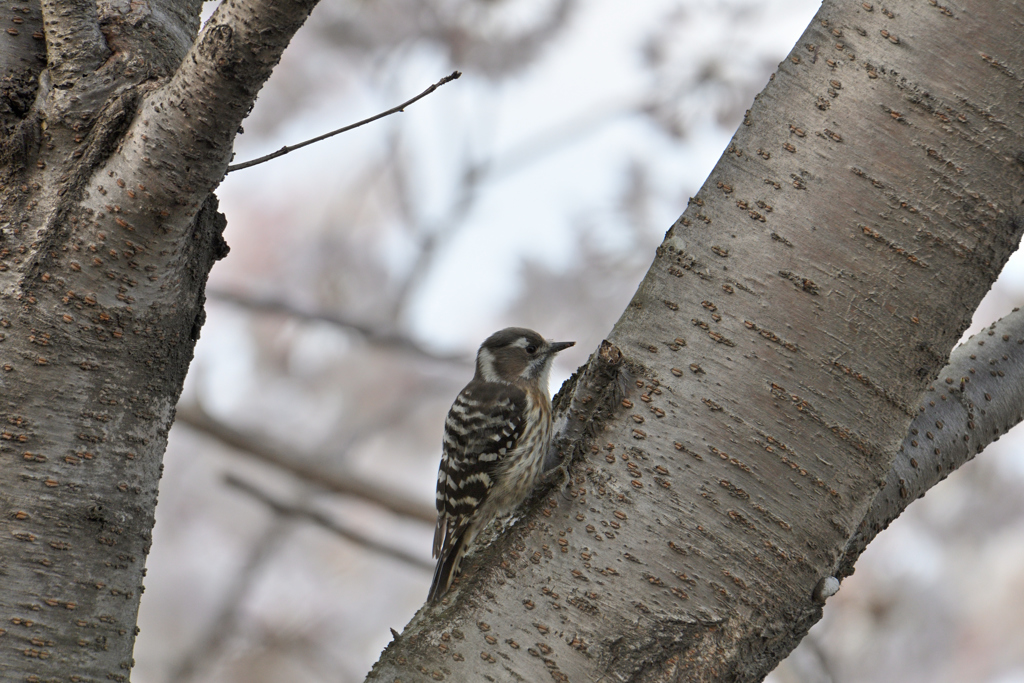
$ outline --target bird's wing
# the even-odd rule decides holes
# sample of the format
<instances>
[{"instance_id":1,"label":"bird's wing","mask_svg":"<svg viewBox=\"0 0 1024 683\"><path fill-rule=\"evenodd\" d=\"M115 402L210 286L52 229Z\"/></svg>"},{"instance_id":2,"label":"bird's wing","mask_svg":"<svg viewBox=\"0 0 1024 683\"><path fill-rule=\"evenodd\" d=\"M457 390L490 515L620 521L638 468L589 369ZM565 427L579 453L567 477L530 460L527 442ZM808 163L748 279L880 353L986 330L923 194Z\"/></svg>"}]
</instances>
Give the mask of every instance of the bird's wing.
<instances>
[{"instance_id":1,"label":"bird's wing","mask_svg":"<svg viewBox=\"0 0 1024 683\"><path fill-rule=\"evenodd\" d=\"M450 538L460 532L472 515L486 499L495 482L495 474L501 461L514 450L523 433L527 399L524 391L513 385L474 380L460 393L449 411L445 424L442 456L437 483L436 504L439 515L434 541L434 557L438 556L449 543Z\"/></svg>"}]
</instances>

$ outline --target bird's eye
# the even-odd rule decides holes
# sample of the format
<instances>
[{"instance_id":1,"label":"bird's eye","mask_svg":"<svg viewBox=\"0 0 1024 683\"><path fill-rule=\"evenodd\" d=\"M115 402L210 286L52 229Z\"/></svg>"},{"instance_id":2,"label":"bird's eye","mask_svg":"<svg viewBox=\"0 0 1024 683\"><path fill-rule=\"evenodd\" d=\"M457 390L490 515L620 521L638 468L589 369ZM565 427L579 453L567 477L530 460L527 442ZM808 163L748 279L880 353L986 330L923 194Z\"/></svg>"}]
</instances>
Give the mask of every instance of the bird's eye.
<instances>
[{"instance_id":1,"label":"bird's eye","mask_svg":"<svg viewBox=\"0 0 1024 683\"><path fill-rule=\"evenodd\" d=\"M533 354L537 351L537 347L534 345L528 345L525 349L528 354Z\"/></svg>"}]
</instances>

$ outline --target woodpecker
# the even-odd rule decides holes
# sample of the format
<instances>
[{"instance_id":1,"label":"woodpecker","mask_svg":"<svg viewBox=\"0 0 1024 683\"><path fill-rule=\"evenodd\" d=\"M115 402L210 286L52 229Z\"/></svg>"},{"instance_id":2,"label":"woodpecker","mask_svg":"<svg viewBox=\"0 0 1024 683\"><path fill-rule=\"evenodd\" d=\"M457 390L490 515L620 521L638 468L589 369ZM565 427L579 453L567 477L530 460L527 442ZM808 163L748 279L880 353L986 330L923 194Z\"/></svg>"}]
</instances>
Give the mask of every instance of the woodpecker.
<instances>
[{"instance_id":1,"label":"woodpecker","mask_svg":"<svg viewBox=\"0 0 1024 683\"><path fill-rule=\"evenodd\" d=\"M551 342L529 329L510 327L497 332L486 339L478 350L474 377L455 399L445 421L442 456L437 481L436 504L438 515L433 544L433 557L438 559L427 601L435 602L445 594L458 572L461 560L477 535L494 518L511 512L526 499L542 475L544 462L551 440L551 405L548 389L550 368L555 355L576 342Z\"/></svg>"}]
</instances>

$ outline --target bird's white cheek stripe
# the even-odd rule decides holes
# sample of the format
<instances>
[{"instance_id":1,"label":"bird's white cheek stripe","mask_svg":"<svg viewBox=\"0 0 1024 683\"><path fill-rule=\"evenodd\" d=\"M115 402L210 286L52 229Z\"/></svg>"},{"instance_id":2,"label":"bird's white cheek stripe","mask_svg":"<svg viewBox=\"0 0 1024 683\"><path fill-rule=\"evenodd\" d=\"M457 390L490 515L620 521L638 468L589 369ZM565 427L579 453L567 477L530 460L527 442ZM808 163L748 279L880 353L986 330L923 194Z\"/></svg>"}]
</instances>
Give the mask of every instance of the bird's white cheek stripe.
<instances>
[{"instance_id":1,"label":"bird's white cheek stripe","mask_svg":"<svg viewBox=\"0 0 1024 683\"><path fill-rule=\"evenodd\" d=\"M495 359L492 353L487 348L481 348L478 353L478 365L483 379L489 382L500 382L501 380L494 367Z\"/></svg>"}]
</instances>

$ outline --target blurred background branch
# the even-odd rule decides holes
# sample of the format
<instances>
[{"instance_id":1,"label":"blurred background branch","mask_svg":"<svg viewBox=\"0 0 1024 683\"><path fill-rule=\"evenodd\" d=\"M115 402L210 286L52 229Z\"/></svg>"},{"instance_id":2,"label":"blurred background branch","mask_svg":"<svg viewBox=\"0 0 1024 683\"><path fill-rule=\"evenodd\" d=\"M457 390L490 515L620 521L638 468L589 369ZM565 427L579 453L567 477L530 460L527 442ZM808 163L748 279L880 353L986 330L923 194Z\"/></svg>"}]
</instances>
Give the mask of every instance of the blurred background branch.
<instances>
[{"instance_id":1,"label":"blurred background branch","mask_svg":"<svg viewBox=\"0 0 1024 683\"><path fill-rule=\"evenodd\" d=\"M252 483L231 474L226 474L223 479L225 484L247 494L273 510L279 516L289 518L298 518L315 524L353 543L371 551L382 554L428 572L432 572L435 564L423 554L417 555L380 542L352 528L348 528L332 519L323 513L301 504L283 501Z\"/></svg>"},{"instance_id":2,"label":"blurred background branch","mask_svg":"<svg viewBox=\"0 0 1024 683\"><path fill-rule=\"evenodd\" d=\"M267 438L241 432L211 417L198 404L179 405L175 423L185 425L261 461L275 466L311 484L338 494L355 497L379 506L394 514L410 517L433 525L436 520L436 510L431 506L419 504L400 493L356 476L336 476L320 467L305 465L301 459L288 455L282 450L268 444Z\"/></svg>"},{"instance_id":3,"label":"blurred background branch","mask_svg":"<svg viewBox=\"0 0 1024 683\"><path fill-rule=\"evenodd\" d=\"M446 363L457 363L467 365L471 362L471 356L459 353L435 353L407 335L375 328L355 320L350 319L341 314L305 309L298 305L269 298L256 298L240 294L217 290L207 290L208 299L227 303L257 312L285 315L304 320L328 323L358 335L371 344L407 352L428 360Z\"/></svg>"},{"instance_id":4,"label":"blurred background branch","mask_svg":"<svg viewBox=\"0 0 1024 683\"><path fill-rule=\"evenodd\" d=\"M172 670L170 680L180 683L191 681L207 666L222 653L227 643L235 633L241 619L244 602L249 595L261 571L276 551L291 525L290 518L275 517L256 543L252 546L244 563L235 575L223 598L217 614L195 641L193 648L185 654Z\"/></svg>"}]
</instances>

